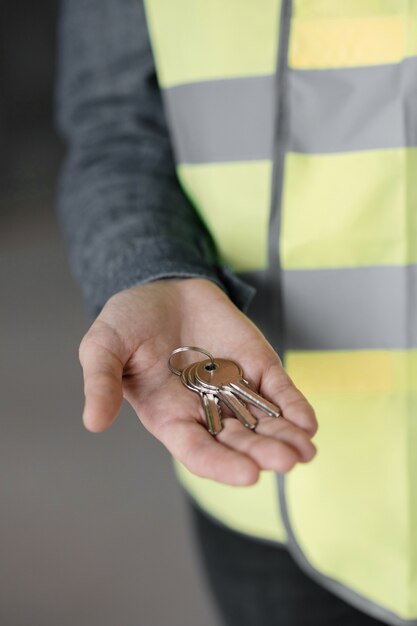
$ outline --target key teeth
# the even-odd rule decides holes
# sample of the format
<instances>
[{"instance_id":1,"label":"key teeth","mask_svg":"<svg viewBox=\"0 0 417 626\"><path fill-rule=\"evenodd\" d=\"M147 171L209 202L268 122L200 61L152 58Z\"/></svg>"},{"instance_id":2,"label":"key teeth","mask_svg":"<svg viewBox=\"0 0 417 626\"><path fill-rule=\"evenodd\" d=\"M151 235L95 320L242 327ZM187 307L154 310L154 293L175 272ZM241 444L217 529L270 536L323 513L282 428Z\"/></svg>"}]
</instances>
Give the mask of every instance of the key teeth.
<instances>
[{"instance_id":1,"label":"key teeth","mask_svg":"<svg viewBox=\"0 0 417 626\"><path fill-rule=\"evenodd\" d=\"M217 430L208 428L208 432L212 435L215 436L219 434L223 429L223 425Z\"/></svg>"},{"instance_id":2,"label":"key teeth","mask_svg":"<svg viewBox=\"0 0 417 626\"><path fill-rule=\"evenodd\" d=\"M207 393L202 393L201 397L203 404L206 420L206 425L208 432L214 436L218 434L223 428L221 417L221 409L218 401L214 400L215 412L213 415L210 408L213 404L212 400L216 397L212 394Z\"/></svg>"}]
</instances>

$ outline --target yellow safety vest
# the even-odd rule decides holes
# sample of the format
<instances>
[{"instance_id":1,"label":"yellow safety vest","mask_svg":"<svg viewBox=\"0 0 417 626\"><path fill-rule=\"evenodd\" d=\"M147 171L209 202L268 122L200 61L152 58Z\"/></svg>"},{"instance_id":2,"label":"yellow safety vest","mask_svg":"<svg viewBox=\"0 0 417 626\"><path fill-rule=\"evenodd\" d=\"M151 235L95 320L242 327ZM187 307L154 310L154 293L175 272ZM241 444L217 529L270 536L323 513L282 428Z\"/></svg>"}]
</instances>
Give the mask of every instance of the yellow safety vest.
<instances>
[{"instance_id":1,"label":"yellow safety vest","mask_svg":"<svg viewBox=\"0 0 417 626\"><path fill-rule=\"evenodd\" d=\"M265 540L285 543L302 568L322 585L360 609L391 624L417 624L417 0L145 0L147 19L176 158L179 181L216 241L222 262L257 287L252 315L279 350L286 370L314 406L321 426L316 438L318 453L313 462L297 466L286 476L264 471L256 486L234 488L196 477L175 461L180 481L203 509L231 528Z\"/></svg>"}]
</instances>

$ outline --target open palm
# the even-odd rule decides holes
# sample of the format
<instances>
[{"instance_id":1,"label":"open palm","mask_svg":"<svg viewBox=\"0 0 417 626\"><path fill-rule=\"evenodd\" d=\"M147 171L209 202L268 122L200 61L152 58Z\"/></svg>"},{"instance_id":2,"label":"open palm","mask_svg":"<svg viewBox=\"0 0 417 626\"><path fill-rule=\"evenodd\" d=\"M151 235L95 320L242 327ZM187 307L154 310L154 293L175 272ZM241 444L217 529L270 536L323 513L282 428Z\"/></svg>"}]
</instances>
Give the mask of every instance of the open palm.
<instances>
[{"instance_id":1,"label":"open palm","mask_svg":"<svg viewBox=\"0 0 417 626\"><path fill-rule=\"evenodd\" d=\"M286 473L298 462L307 462L314 457L316 450L311 440L317 429L317 423L313 408L284 371L278 356L254 324L234 306L225 294L212 282L202 279L162 280L125 290L110 299L81 342L80 357L84 375L86 400L83 417L86 428L94 432L105 430L117 417L123 397L131 404L144 426L179 460L193 473L231 485L248 485L256 482L262 468ZM201 346L215 356L237 360L252 387L281 408L284 418L274 418L252 409L259 419L256 431L249 430L222 408L223 429L215 438L208 433L199 396L185 388L179 379L168 370L167 362L171 351L181 345ZM190 359L196 361L205 357L195 353L187 353Z\"/></svg>"}]
</instances>

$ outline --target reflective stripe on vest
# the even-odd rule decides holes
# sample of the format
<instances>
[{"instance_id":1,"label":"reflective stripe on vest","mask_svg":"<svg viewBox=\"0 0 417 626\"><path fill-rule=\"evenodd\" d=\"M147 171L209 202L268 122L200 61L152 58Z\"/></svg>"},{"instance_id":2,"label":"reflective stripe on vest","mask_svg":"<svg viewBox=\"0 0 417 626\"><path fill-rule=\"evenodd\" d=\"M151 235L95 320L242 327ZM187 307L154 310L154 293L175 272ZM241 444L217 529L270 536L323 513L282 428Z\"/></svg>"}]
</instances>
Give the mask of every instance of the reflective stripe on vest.
<instances>
[{"instance_id":1,"label":"reflective stripe on vest","mask_svg":"<svg viewBox=\"0 0 417 626\"><path fill-rule=\"evenodd\" d=\"M286 370L315 407L320 426L316 439L318 454L312 463L297 466L279 480L279 502L275 473L264 471L258 484L245 488L233 488L195 477L179 464L175 465L182 484L206 511L231 528L268 540L286 543L301 566L324 586L367 613L391 624L417 624L417 71L417 2L390 0L295 0L244 1L146 0L147 16L160 84L163 92L181 183L216 240L221 261L251 280L258 288L258 303L272 287L273 300L263 313L267 336L274 338L284 322L282 359Z\"/></svg>"}]
</instances>

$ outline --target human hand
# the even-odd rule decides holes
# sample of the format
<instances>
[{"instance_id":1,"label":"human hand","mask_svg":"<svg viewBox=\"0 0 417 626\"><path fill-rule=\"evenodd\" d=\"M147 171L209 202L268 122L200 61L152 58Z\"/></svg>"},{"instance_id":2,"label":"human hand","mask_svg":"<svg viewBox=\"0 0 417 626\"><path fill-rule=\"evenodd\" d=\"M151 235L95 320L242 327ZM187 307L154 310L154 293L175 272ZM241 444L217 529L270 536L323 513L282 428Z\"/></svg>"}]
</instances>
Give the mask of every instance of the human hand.
<instances>
[{"instance_id":1,"label":"human hand","mask_svg":"<svg viewBox=\"0 0 417 626\"><path fill-rule=\"evenodd\" d=\"M85 399L83 418L84 425L90 432L100 432L108 428L117 416L124 396L148 431L164 444L168 450L194 474L232 485L249 485L256 482L262 469L287 472L298 462L309 462L317 452L311 440L317 429L317 421L312 407L285 372L278 356L257 328L213 282L203 279L169 279L138 286L123 291L110 298L82 340L80 347L80 360L83 368ZM255 431L249 430L222 408L223 429L215 438L208 433L199 395L186 389L168 369L167 363L171 350L180 345L202 346L216 357L230 358L238 362L251 386L280 407L284 417L274 418L250 409L260 418ZM201 355L191 354L194 360L200 360Z\"/></svg>"}]
</instances>

